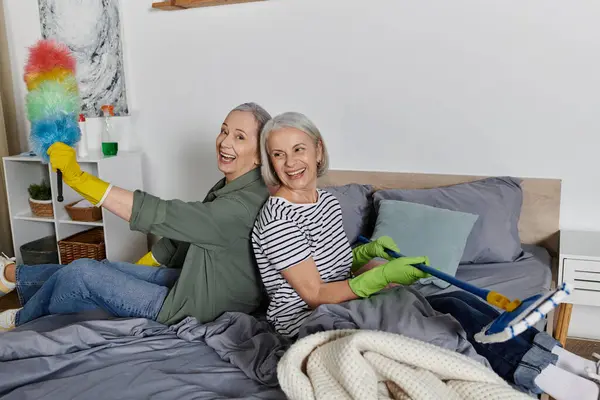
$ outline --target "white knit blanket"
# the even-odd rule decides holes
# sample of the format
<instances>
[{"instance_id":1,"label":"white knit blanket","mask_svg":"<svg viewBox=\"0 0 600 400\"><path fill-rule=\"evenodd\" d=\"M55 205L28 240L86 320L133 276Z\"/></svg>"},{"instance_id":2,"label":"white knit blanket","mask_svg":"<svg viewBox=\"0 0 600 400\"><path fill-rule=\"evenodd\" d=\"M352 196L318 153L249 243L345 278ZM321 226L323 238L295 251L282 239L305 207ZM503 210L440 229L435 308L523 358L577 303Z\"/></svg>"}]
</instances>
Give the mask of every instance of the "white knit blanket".
<instances>
[{"instance_id":1,"label":"white knit blanket","mask_svg":"<svg viewBox=\"0 0 600 400\"><path fill-rule=\"evenodd\" d=\"M476 361L461 354L401 335L377 331L353 330L333 330L314 334L297 341L284 355L278 365L278 380L285 394L292 400L325 399L406 399L423 400L442 399L446 400L477 399L513 399L532 400L525 394L517 391L491 370Z\"/></svg>"}]
</instances>

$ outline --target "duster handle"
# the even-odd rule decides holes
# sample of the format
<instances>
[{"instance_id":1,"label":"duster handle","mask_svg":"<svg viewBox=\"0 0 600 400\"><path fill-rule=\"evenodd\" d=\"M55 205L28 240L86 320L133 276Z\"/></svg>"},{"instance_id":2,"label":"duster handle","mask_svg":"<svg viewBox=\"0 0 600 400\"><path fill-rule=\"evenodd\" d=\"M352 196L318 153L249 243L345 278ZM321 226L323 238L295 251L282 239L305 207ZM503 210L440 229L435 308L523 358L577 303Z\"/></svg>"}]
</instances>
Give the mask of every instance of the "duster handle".
<instances>
[{"instance_id":1,"label":"duster handle","mask_svg":"<svg viewBox=\"0 0 600 400\"><path fill-rule=\"evenodd\" d=\"M62 202L64 201L63 194L63 187L62 172L59 168L57 171L57 192L58 190L57 200L58 202Z\"/></svg>"}]
</instances>

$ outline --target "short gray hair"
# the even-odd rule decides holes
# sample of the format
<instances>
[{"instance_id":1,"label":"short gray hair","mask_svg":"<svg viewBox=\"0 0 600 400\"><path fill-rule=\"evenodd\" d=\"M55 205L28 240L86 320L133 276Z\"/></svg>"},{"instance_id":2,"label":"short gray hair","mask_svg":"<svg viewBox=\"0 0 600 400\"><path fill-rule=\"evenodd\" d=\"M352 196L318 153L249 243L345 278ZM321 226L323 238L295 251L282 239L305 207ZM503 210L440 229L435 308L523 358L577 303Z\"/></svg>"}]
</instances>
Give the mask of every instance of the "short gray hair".
<instances>
[{"instance_id":1,"label":"short gray hair","mask_svg":"<svg viewBox=\"0 0 600 400\"><path fill-rule=\"evenodd\" d=\"M271 119L271 115L261 106L253 102L247 102L249 103L244 103L234 108L231 112L238 111L246 112L250 112L254 117L257 123L258 127L258 134L260 135L261 132L266 123Z\"/></svg>"},{"instance_id":2,"label":"short gray hair","mask_svg":"<svg viewBox=\"0 0 600 400\"><path fill-rule=\"evenodd\" d=\"M320 132L313 122L304 115L296 112L286 112L275 117L266 123L262 130L260 137L260 147L262 163L261 172L263 179L267 185L272 186L280 184L281 182L274 170L268 152L267 146L268 138L272 132L284 128L295 128L305 133L314 140L315 144L321 143L322 149L322 159L320 163L317 167L317 178L325 175L328 170L329 164L329 156L324 141Z\"/></svg>"}]
</instances>

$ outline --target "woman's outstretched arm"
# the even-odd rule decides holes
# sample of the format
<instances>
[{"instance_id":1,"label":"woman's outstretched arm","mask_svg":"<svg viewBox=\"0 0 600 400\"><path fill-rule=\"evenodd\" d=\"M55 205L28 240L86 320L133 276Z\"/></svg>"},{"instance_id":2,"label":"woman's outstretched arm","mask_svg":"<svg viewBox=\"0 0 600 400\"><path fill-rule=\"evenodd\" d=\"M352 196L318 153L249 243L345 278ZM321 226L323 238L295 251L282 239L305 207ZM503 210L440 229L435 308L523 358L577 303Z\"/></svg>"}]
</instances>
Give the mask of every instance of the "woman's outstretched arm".
<instances>
[{"instance_id":1,"label":"woman's outstretched arm","mask_svg":"<svg viewBox=\"0 0 600 400\"><path fill-rule=\"evenodd\" d=\"M128 222L131 220L134 198L134 193L130 191L114 186L109 188L104 200L101 205L103 207L114 214Z\"/></svg>"},{"instance_id":2,"label":"woman's outstretched arm","mask_svg":"<svg viewBox=\"0 0 600 400\"><path fill-rule=\"evenodd\" d=\"M200 244L206 247L220 247L227 244L231 235L231 227L239 226L238 220L247 218L248 210L238 200L231 198L220 198L210 203L194 202L186 202L179 200L164 200L141 191L132 192L112 185L82 170L77 162L75 150L62 143L54 143L48 151L52 168L61 170L64 182L86 199L96 206L101 206L130 223L130 229L185 242Z\"/></svg>"}]
</instances>

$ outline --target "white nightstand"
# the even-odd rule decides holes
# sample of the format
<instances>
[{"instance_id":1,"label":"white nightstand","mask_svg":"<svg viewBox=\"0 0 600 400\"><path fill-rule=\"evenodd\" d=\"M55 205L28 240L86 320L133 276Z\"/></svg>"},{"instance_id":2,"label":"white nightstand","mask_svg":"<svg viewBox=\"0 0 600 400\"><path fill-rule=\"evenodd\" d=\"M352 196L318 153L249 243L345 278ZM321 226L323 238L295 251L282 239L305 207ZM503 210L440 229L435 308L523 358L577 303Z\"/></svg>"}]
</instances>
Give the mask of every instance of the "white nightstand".
<instances>
[{"instance_id":1,"label":"white nightstand","mask_svg":"<svg viewBox=\"0 0 600 400\"><path fill-rule=\"evenodd\" d=\"M556 328L557 332L556 338L563 344L566 340L573 304L592 306L600 306L600 232L588 231L560 230L560 249L558 279L558 283L567 282L574 286L573 292L565 301L558 310L557 324Z\"/></svg>"}]
</instances>

